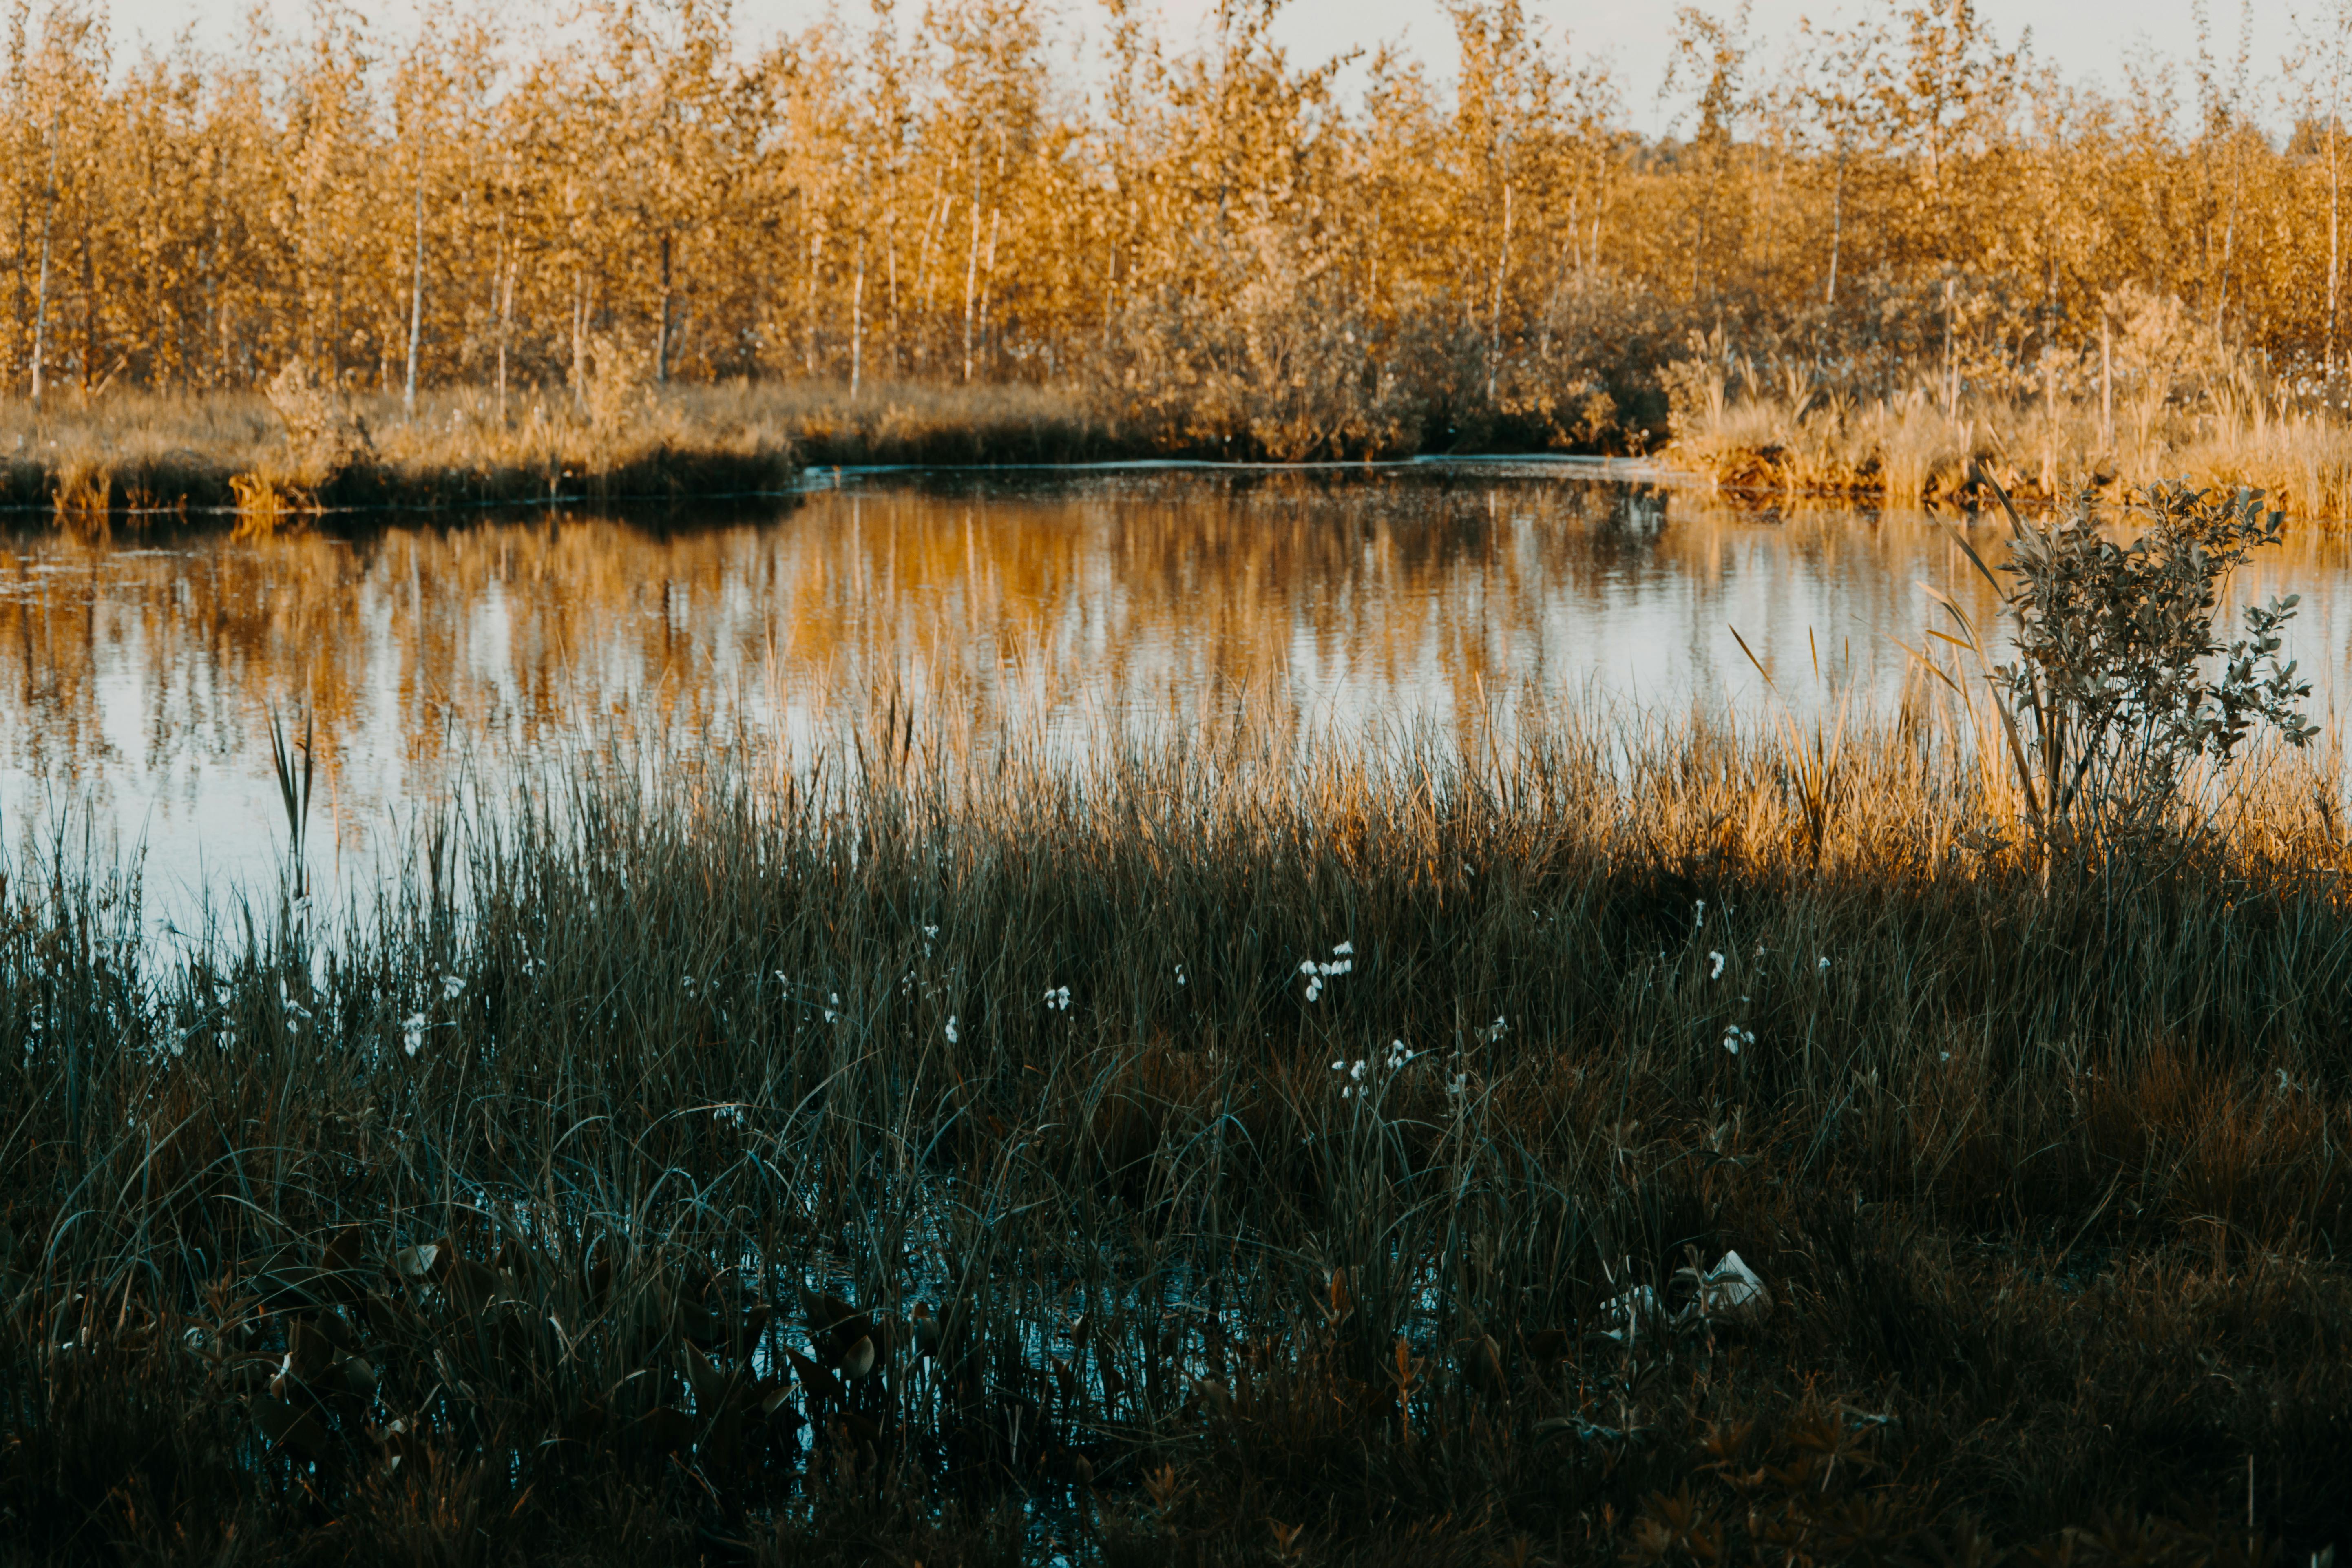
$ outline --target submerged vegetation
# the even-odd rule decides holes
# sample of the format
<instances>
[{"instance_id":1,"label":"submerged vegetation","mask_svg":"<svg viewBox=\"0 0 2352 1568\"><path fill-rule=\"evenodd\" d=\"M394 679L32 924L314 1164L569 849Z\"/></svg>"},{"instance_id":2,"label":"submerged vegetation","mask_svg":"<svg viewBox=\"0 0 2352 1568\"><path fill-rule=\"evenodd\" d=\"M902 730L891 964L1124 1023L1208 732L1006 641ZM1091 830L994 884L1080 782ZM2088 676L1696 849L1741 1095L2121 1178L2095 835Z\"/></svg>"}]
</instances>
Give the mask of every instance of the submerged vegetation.
<instances>
[{"instance_id":1,"label":"submerged vegetation","mask_svg":"<svg viewBox=\"0 0 2352 1568\"><path fill-rule=\"evenodd\" d=\"M2343 511L2340 123L2352 16L2333 1L2302 21L2277 76L2250 55L2250 4L2230 54L2204 29L2191 61L2132 58L2116 94L2084 85L1986 26L1966 0L1893 0L1776 40L1698 7L1678 14L1664 133L1636 132L1627 104L1648 95L1507 0L1447 0L1462 65L1449 82L1402 52L1294 61L1273 39L1278 0L1221 5L1200 37L1171 38L1145 5L1021 0L849 8L787 36L751 37L719 4L601 5L561 27L497 7L429 7L415 30L382 32L335 8L289 32L258 13L231 55L181 42L129 60L101 12L17 0L2 72L0 370L16 398L9 483L90 511L108 497L202 503L249 473L256 505L521 496L586 477L579 494L751 487L782 461L1177 454L1293 459L1502 447L1675 452L1738 487L1948 496L1985 464L2054 499L2095 473L2261 482L2293 513ZM290 376L365 443L253 423L256 394ZM109 468L110 446L164 405L202 439ZM58 424L105 431L98 457L77 456Z\"/></svg>"},{"instance_id":2,"label":"submerged vegetation","mask_svg":"<svg viewBox=\"0 0 2352 1568\"><path fill-rule=\"evenodd\" d=\"M1751 733L1524 705L1474 744L1197 723L1080 753L886 700L797 767L747 747L579 766L419 832L407 876L335 919L300 880L301 748L279 748L296 858L282 899L205 938L145 931L135 882L89 876L54 843L7 879L0 987L0 1552L26 1562L1448 1562L2294 1563L2352 1545L2352 1174L2343 994L2352 946L2338 759L2268 744L2243 720L2309 738L2263 638L2207 674L2217 577L2278 526L2251 500L2169 494L2146 545L2021 524L2020 668L1992 687L1929 653L1896 710ZM2154 611L2135 626L2100 618L2135 584Z\"/></svg>"}]
</instances>

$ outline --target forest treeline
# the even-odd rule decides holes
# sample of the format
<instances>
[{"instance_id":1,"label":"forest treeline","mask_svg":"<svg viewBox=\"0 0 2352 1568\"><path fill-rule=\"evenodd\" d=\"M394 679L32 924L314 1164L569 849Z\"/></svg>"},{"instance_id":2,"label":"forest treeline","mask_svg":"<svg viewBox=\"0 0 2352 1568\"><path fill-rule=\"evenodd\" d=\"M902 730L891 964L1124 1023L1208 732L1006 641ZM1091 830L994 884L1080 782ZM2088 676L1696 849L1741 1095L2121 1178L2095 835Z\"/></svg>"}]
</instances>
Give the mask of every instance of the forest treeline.
<instances>
[{"instance_id":1,"label":"forest treeline","mask_svg":"<svg viewBox=\"0 0 2352 1568\"><path fill-rule=\"evenodd\" d=\"M264 387L297 359L320 384L378 395L476 387L501 417L583 416L596 386L818 378L850 388L911 382L1060 387L1167 446L1302 458L1479 443L1636 449L1741 401L1780 398L1791 420L1833 405L2099 402L2101 440L2141 413L2315 409L2343 358L2340 93L2352 72L2352 5L2307 25L2278 73L2202 28L2195 59L2123 58L2112 93L2071 79L1956 0L1881 0L1848 24L1761 40L1739 13L1679 12L1663 136L1634 129L1651 84L1627 81L1516 0L1445 0L1462 63L1448 80L1402 53L1299 60L1273 41L1278 0L1232 0L1200 41L1171 41L1138 1L955 0L922 9L871 0L797 34L754 41L719 0L604 0L560 33L509 30L496 6L436 5L418 31L379 31L339 5L216 55L185 44L126 58L103 13L15 0L0 104L0 363L11 398Z\"/></svg>"}]
</instances>

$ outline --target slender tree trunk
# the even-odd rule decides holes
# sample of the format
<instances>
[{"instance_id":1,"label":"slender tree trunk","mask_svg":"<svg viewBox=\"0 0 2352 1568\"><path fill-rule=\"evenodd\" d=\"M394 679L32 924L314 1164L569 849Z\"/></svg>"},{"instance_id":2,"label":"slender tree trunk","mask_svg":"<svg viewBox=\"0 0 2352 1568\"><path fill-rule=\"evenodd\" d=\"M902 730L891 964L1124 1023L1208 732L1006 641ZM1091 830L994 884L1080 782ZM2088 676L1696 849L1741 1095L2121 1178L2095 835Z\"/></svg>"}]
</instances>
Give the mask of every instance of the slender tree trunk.
<instances>
[{"instance_id":1,"label":"slender tree trunk","mask_svg":"<svg viewBox=\"0 0 2352 1568\"><path fill-rule=\"evenodd\" d=\"M1486 398L1490 406L1496 398L1501 339L1502 310L1513 219L1513 186L1507 181L1504 187L1503 220L1491 309L1489 361L1486 383Z\"/></svg>"},{"instance_id":2,"label":"slender tree trunk","mask_svg":"<svg viewBox=\"0 0 2352 1568\"><path fill-rule=\"evenodd\" d=\"M857 252L853 289L852 332L852 361L850 383L850 397L854 402L858 395L862 375L862 304L866 278L866 242L861 235Z\"/></svg>"},{"instance_id":3,"label":"slender tree trunk","mask_svg":"<svg viewBox=\"0 0 2352 1568\"><path fill-rule=\"evenodd\" d=\"M40 413L44 391L46 333L50 271L52 223L57 193L57 171L61 129L59 119L52 117L50 157L45 189L39 250L34 340L31 364L30 399L35 414Z\"/></svg>"},{"instance_id":4,"label":"slender tree trunk","mask_svg":"<svg viewBox=\"0 0 2352 1568\"><path fill-rule=\"evenodd\" d=\"M85 400L91 390L98 353L96 339L96 302L97 293L89 237L89 226L86 219L81 227L78 245L83 307L83 342L79 372L80 389Z\"/></svg>"},{"instance_id":5,"label":"slender tree trunk","mask_svg":"<svg viewBox=\"0 0 2352 1568\"><path fill-rule=\"evenodd\" d=\"M1841 138L1836 158L1832 198L1832 233L1825 299L1825 305L1835 306L1839 279L1842 247L1843 211L1843 186L1845 169L1845 151Z\"/></svg>"},{"instance_id":6,"label":"slender tree trunk","mask_svg":"<svg viewBox=\"0 0 2352 1568\"><path fill-rule=\"evenodd\" d=\"M504 211L499 216L499 321L496 388L498 417L502 427L506 422L509 377L509 361L514 272L506 240Z\"/></svg>"},{"instance_id":7,"label":"slender tree trunk","mask_svg":"<svg viewBox=\"0 0 2352 1568\"><path fill-rule=\"evenodd\" d=\"M573 281L572 320L572 387L575 406L583 412L586 407L586 285L584 272L575 268Z\"/></svg>"},{"instance_id":8,"label":"slender tree trunk","mask_svg":"<svg viewBox=\"0 0 2352 1568\"><path fill-rule=\"evenodd\" d=\"M421 332L422 283L425 255L424 226L423 174L420 165L415 183L414 215L414 249L411 310L408 333L404 395L404 414L413 419L415 410Z\"/></svg>"},{"instance_id":9,"label":"slender tree trunk","mask_svg":"<svg viewBox=\"0 0 2352 1568\"><path fill-rule=\"evenodd\" d=\"M656 381L657 384L666 384L668 379L672 300L672 237L665 232L660 243L660 294L656 337Z\"/></svg>"},{"instance_id":10,"label":"slender tree trunk","mask_svg":"<svg viewBox=\"0 0 2352 1568\"><path fill-rule=\"evenodd\" d=\"M1947 421L1956 421L1958 389L1958 374L1956 353L1954 281L1948 274L1944 281L1945 353L1947 385Z\"/></svg>"},{"instance_id":11,"label":"slender tree trunk","mask_svg":"<svg viewBox=\"0 0 2352 1568\"><path fill-rule=\"evenodd\" d=\"M822 233L821 229L812 232L804 302L805 323L804 333L804 368L812 377L816 372L818 356L818 328L816 308L817 276L821 263Z\"/></svg>"},{"instance_id":12,"label":"slender tree trunk","mask_svg":"<svg viewBox=\"0 0 2352 1568\"><path fill-rule=\"evenodd\" d=\"M2101 426L2103 448L2108 455L2112 455L2114 445L2113 415L2113 374L2111 318L2103 306L2101 321Z\"/></svg>"},{"instance_id":13,"label":"slender tree trunk","mask_svg":"<svg viewBox=\"0 0 2352 1568\"><path fill-rule=\"evenodd\" d=\"M2058 476L2057 451L2058 431L2057 394L2057 358L2054 347L2045 342L2042 352L2044 377L2045 409L2045 452L2042 478L2042 490L2054 505L2057 498Z\"/></svg>"},{"instance_id":14,"label":"slender tree trunk","mask_svg":"<svg viewBox=\"0 0 2352 1568\"><path fill-rule=\"evenodd\" d=\"M972 186L967 277L964 293L963 328L963 380L968 384L972 377L974 305L978 278L980 242L980 210L977 200L979 178L978 160L975 153L972 162Z\"/></svg>"},{"instance_id":15,"label":"slender tree trunk","mask_svg":"<svg viewBox=\"0 0 2352 1568\"><path fill-rule=\"evenodd\" d=\"M2326 310L2326 371L2328 401L2332 408L2336 399L2337 373L2338 301L2340 267L2339 219L2340 203L2336 94L2332 93L2327 136L2327 151L2329 190L2329 257Z\"/></svg>"},{"instance_id":16,"label":"slender tree trunk","mask_svg":"<svg viewBox=\"0 0 2352 1568\"><path fill-rule=\"evenodd\" d=\"M988 242L982 260L978 323L978 339L980 357L984 363L988 357L988 338L994 268L1001 227L1002 205L992 205Z\"/></svg>"}]
</instances>

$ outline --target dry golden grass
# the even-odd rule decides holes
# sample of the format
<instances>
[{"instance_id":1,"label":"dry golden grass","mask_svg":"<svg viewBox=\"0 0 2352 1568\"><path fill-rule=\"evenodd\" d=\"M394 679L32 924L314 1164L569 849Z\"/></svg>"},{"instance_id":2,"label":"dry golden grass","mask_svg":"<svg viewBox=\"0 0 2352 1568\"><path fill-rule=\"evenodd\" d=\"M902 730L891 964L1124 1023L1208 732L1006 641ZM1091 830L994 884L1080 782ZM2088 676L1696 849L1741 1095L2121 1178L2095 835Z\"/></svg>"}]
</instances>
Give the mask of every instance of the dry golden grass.
<instances>
[{"instance_id":1,"label":"dry golden grass","mask_svg":"<svg viewBox=\"0 0 2352 1568\"><path fill-rule=\"evenodd\" d=\"M2072 496L2095 482L2137 488L2186 477L2201 485L2261 489L2274 505L2302 521L2336 528L2352 521L2352 426L2298 409L2258 415L2168 411L2142 430L2120 429L2112 442L2096 404L2063 403L2054 422L2042 405L1970 398L1952 416L1921 385L1906 395L1858 406L1808 396L1801 402L1766 395L1729 402L1719 415L1695 414L1679 424L1664 460L1711 477L1724 490L1756 495L1843 496L1895 506L1979 499L1979 470L1989 470L2012 495L2046 503Z\"/></svg>"},{"instance_id":2,"label":"dry golden grass","mask_svg":"<svg viewBox=\"0 0 2352 1568\"><path fill-rule=\"evenodd\" d=\"M85 404L57 398L37 416L22 400L0 402L0 504L48 510L71 527L131 521L144 514L214 510L245 519L297 522L321 510L573 500L670 500L784 490L804 465L1048 462L1169 453L1167 439L1137 434L1089 411L1080 397L1015 385L866 384L853 396L843 384L787 382L635 387L603 408L580 411L563 393L509 397L503 419L493 394L475 388L445 388L424 396L411 417L394 397L336 396L334 407L365 434L358 448L324 466L312 458L264 395L239 393L170 395L116 390Z\"/></svg>"}]
</instances>

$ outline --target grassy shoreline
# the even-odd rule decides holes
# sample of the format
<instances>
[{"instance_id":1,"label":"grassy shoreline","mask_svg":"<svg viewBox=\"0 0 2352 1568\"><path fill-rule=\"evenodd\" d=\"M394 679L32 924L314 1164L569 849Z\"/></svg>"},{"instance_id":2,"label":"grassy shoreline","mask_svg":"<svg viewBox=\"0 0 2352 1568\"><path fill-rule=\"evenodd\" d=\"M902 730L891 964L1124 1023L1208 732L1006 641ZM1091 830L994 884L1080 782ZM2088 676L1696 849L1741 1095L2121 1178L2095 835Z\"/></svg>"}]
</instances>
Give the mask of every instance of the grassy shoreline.
<instances>
[{"instance_id":1,"label":"grassy shoreline","mask_svg":"<svg viewBox=\"0 0 2352 1568\"><path fill-rule=\"evenodd\" d=\"M1686 399L1676 406L1675 435L1661 455L1734 496L1842 498L1886 505L1989 504L1979 474L1990 473L2012 497L2043 506L2063 502L2091 485L2136 489L2186 477L2200 486L2257 489L2296 521L2339 528L2352 516L2352 428L2319 415L2269 407L2258 397L2104 412L2095 399L2052 403L1967 397L1953 406L1924 384L1906 395L1865 401L1756 389L1732 400L1718 381L1714 396Z\"/></svg>"},{"instance_id":2,"label":"grassy shoreline","mask_svg":"<svg viewBox=\"0 0 2352 1568\"><path fill-rule=\"evenodd\" d=\"M866 386L786 383L635 389L595 396L578 408L562 391L509 395L502 416L493 393L472 387L425 394L411 416L393 396L333 397L330 416L348 432L341 449L322 459L262 394L160 395L118 391L81 408L58 399L37 418L21 401L0 403L0 507L48 512L70 529L135 526L145 517L211 513L238 526L268 528L325 512L378 508L456 508L549 502L680 501L787 490L804 468L857 464L1036 463L1208 454L1197 445L1126 427L1067 395L1021 387L915 384Z\"/></svg>"},{"instance_id":3,"label":"grassy shoreline","mask_svg":"<svg viewBox=\"0 0 2352 1568\"><path fill-rule=\"evenodd\" d=\"M0 1165L9 1191L0 1288L0 1561L847 1561L1332 1562L2029 1561L2047 1548L2201 1563L2352 1546L2352 1062L2339 1000L2352 963L2351 840L2309 775L2274 760L2179 865L2049 882L1981 836L2000 820L1970 742L1920 708L1852 741L1822 817L1768 742L1536 713L1482 763L1213 733L1077 767L893 713L798 783L714 752L629 784L583 767L543 811L436 837L359 923L308 934L289 909L244 940L163 957L135 942L135 889L16 867L0 930ZM1738 1250L1771 1303L1706 1303L1680 1271Z\"/></svg>"},{"instance_id":4,"label":"grassy shoreline","mask_svg":"<svg viewBox=\"0 0 2352 1568\"><path fill-rule=\"evenodd\" d=\"M365 440L330 465L307 457L267 397L244 393L169 397L116 392L87 409L57 408L37 422L21 404L0 404L0 507L48 513L69 530L133 528L156 516L213 515L225 525L264 531L339 512L559 503L669 504L787 492L807 470L834 467L1032 465L1145 458L1262 458L1263 454L1160 423L1126 419L1081 391L926 384L867 386L792 382L716 387L640 388L582 412L562 393L510 396L501 419L494 395L476 388L427 394L412 418L389 396L337 400ZM1874 505L1989 505L1988 472L2021 501L2045 506L2099 482L2127 488L2188 476L2198 484L2257 487L2297 521L2332 527L2352 514L2352 434L2325 419L2288 413L2236 421L2168 416L2117 441L2095 407L1969 402L1951 416L1925 395L1864 405L1807 395L1794 399L1757 390L1743 399L1676 403L1675 436L1654 460L1736 499L1811 498Z\"/></svg>"}]
</instances>

